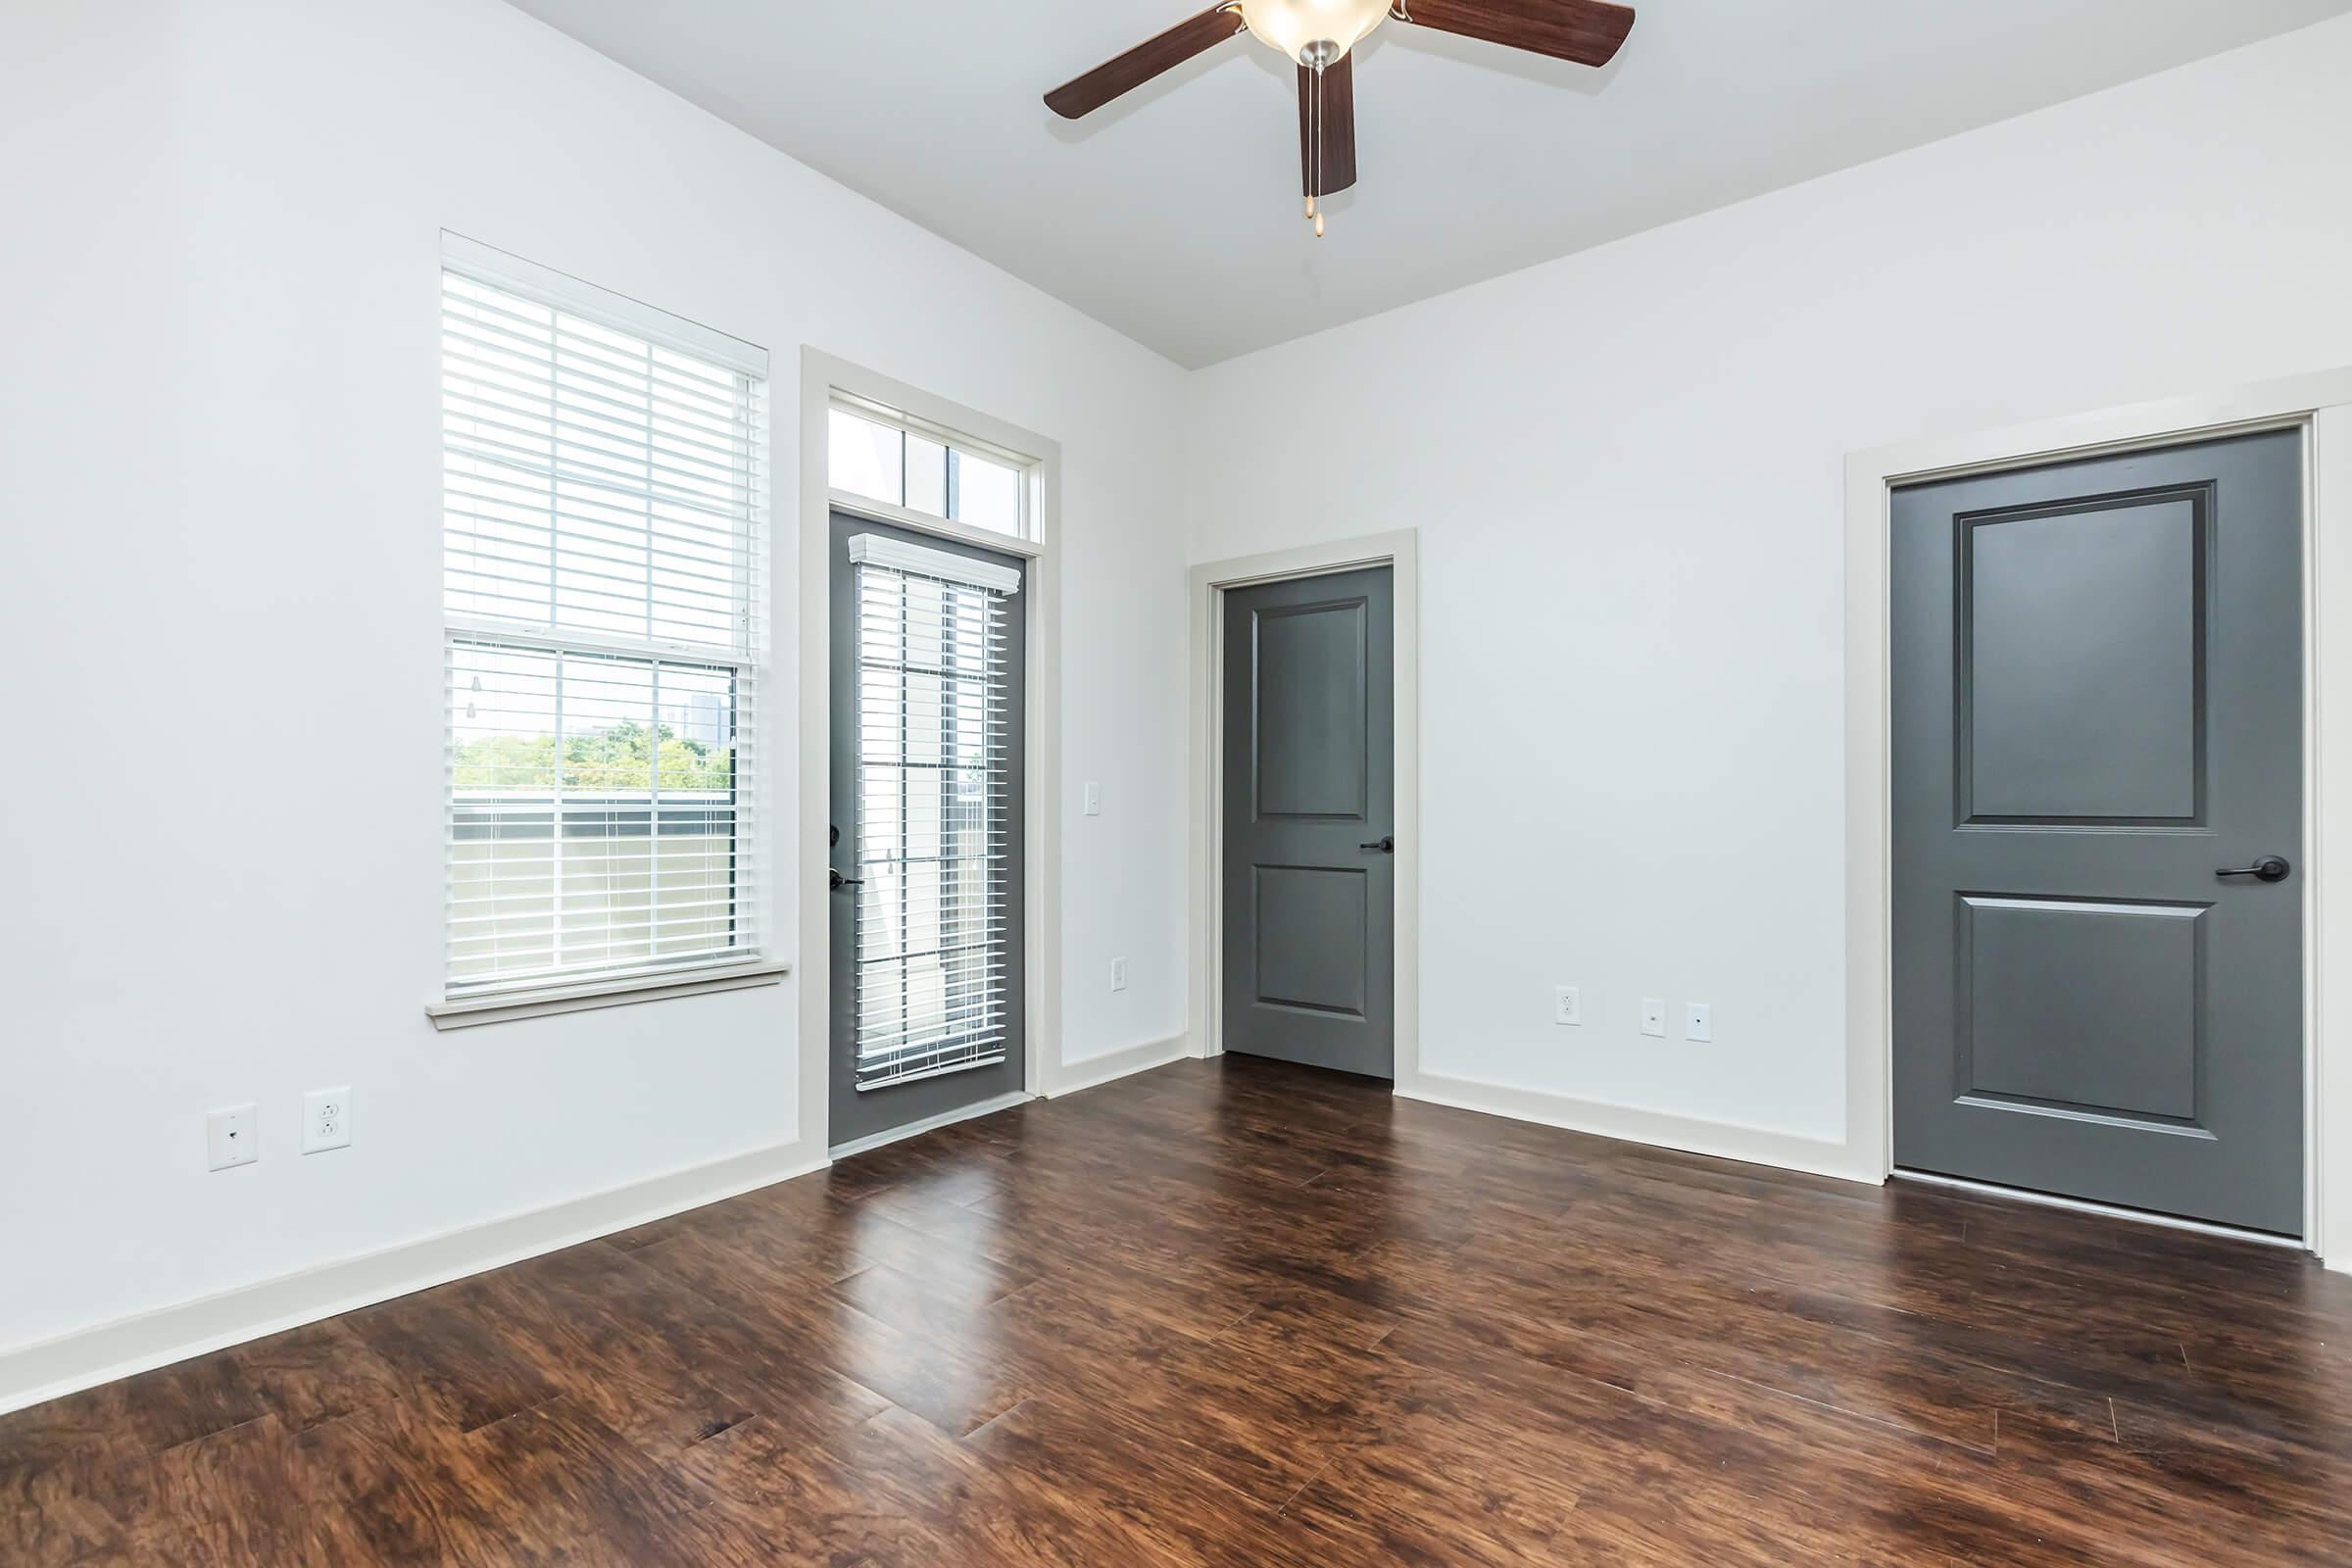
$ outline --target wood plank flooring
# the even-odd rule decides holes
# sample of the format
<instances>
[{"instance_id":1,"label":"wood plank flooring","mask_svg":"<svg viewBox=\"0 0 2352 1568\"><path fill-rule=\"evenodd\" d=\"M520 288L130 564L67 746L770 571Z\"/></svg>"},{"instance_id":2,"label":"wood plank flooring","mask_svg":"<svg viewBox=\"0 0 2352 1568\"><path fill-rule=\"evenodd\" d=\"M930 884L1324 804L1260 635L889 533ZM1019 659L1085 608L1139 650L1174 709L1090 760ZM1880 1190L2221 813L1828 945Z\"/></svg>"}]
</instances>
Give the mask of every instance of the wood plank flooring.
<instances>
[{"instance_id":1,"label":"wood plank flooring","mask_svg":"<svg viewBox=\"0 0 2352 1568\"><path fill-rule=\"evenodd\" d=\"M732 1201L0 1419L0 1563L1099 1565L1343 1568L1357 1564L2173 1564L2198 1568L2352 1564L2352 1283L2286 1251L1899 1186L1881 1191L1611 1143L1396 1100L1365 1082L1237 1057L1185 1064L937 1132Z\"/></svg>"}]
</instances>

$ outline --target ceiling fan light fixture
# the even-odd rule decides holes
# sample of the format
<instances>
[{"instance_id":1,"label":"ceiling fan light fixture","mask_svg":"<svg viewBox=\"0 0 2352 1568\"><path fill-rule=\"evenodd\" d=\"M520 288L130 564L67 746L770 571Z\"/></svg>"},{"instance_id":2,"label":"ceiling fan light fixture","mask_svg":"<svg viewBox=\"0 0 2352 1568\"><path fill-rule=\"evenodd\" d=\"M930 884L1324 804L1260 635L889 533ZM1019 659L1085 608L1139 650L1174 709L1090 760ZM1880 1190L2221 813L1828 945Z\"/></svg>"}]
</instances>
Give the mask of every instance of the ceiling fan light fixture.
<instances>
[{"instance_id":1,"label":"ceiling fan light fixture","mask_svg":"<svg viewBox=\"0 0 2352 1568\"><path fill-rule=\"evenodd\" d=\"M1241 16L1252 34L1294 62L1310 66L1327 65L1345 55L1389 15L1391 0L1240 0ZM1329 49L1315 49L1318 44L1329 45Z\"/></svg>"}]
</instances>

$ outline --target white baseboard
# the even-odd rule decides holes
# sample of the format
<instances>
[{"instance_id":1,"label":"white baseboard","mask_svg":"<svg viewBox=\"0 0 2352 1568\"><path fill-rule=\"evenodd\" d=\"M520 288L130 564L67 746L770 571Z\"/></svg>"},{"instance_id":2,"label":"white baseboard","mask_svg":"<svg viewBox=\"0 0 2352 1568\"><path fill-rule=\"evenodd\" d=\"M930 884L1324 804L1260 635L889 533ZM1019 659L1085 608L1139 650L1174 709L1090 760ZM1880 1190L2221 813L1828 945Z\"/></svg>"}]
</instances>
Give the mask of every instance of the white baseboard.
<instances>
[{"instance_id":1,"label":"white baseboard","mask_svg":"<svg viewBox=\"0 0 2352 1568\"><path fill-rule=\"evenodd\" d=\"M808 1155L797 1142L666 1174L557 1204L344 1259L0 1352L0 1413L569 1247L823 1168L830 1159ZM1634 1109L1477 1081L1423 1074L1396 1088L1405 1098L1602 1136L1877 1185L1883 1177L1855 1169L1842 1145ZM1182 1035L1061 1065L1049 1095L1058 1098L1189 1057L1189 1039Z\"/></svg>"},{"instance_id":2,"label":"white baseboard","mask_svg":"<svg viewBox=\"0 0 2352 1568\"><path fill-rule=\"evenodd\" d=\"M0 1352L0 1412L5 1412L555 1250L821 1169L829 1159L808 1156L797 1141L670 1173L515 1215L342 1259Z\"/></svg>"},{"instance_id":3,"label":"white baseboard","mask_svg":"<svg viewBox=\"0 0 2352 1568\"><path fill-rule=\"evenodd\" d=\"M1083 1060L1061 1064L1047 1095L1056 1098L1167 1064L1191 1055L1187 1035L1178 1035L1167 1040L1149 1042Z\"/></svg>"},{"instance_id":4,"label":"white baseboard","mask_svg":"<svg viewBox=\"0 0 2352 1568\"><path fill-rule=\"evenodd\" d=\"M1557 1094L1424 1073L1396 1084L1398 1097L1629 1142L1880 1186L1884 1174L1861 1168L1844 1144L1576 1099Z\"/></svg>"}]
</instances>

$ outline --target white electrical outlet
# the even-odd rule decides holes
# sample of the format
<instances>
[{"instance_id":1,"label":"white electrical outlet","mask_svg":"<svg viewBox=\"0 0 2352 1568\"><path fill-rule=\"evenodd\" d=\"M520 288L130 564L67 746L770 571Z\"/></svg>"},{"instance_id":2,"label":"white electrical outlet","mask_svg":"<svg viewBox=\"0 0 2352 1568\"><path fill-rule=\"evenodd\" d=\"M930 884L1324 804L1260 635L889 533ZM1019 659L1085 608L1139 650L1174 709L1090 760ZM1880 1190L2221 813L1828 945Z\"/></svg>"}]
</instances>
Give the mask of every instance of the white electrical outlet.
<instances>
[{"instance_id":1,"label":"white electrical outlet","mask_svg":"<svg viewBox=\"0 0 2352 1568\"><path fill-rule=\"evenodd\" d=\"M336 1088L310 1092L305 1095L302 1151L305 1154L347 1147L352 1143L352 1091L348 1085Z\"/></svg>"},{"instance_id":2,"label":"white electrical outlet","mask_svg":"<svg viewBox=\"0 0 2352 1568\"><path fill-rule=\"evenodd\" d=\"M1570 986L1555 987L1554 1010L1553 1020L1556 1025L1579 1026L1582 1022L1581 995L1578 988Z\"/></svg>"},{"instance_id":3,"label":"white electrical outlet","mask_svg":"<svg viewBox=\"0 0 2352 1568\"><path fill-rule=\"evenodd\" d=\"M1645 1036L1664 1038L1666 1034L1666 1004L1662 999L1642 998L1641 1032Z\"/></svg>"},{"instance_id":4,"label":"white electrical outlet","mask_svg":"<svg viewBox=\"0 0 2352 1568\"><path fill-rule=\"evenodd\" d=\"M1087 781L1083 788L1083 813L1090 816L1100 815L1102 808L1102 790L1099 782Z\"/></svg>"},{"instance_id":5,"label":"white electrical outlet","mask_svg":"<svg viewBox=\"0 0 2352 1568\"><path fill-rule=\"evenodd\" d=\"M1683 1035L1687 1041L1711 1042L1711 1007L1708 1003L1692 1002L1685 1004Z\"/></svg>"},{"instance_id":6,"label":"white electrical outlet","mask_svg":"<svg viewBox=\"0 0 2352 1568\"><path fill-rule=\"evenodd\" d=\"M1128 983L1128 959L1123 956L1112 958L1110 966L1110 988L1114 993L1126 990Z\"/></svg>"},{"instance_id":7,"label":"white electrical outlet","mask_svg":"<svg viewBox=\"0 0 2352 1568\"><path fill-rule=\"evenodd\" d=\"M259 1155L255 1105L249 1103L214 1110L208 1114L207 1124L210 1170L220 1170L254 1163Z\"/></svg>"}]
</instances>

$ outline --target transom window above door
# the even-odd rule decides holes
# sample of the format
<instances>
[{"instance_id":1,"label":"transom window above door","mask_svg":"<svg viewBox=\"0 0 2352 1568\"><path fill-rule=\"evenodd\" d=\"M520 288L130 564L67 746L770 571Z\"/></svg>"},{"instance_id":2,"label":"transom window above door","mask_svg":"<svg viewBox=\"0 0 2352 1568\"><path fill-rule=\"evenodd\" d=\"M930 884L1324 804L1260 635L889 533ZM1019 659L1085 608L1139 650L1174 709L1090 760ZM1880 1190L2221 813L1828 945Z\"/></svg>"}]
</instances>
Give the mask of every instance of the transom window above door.
<instances>
[{"instance_id":1,"label":"transom window above door","mask_svg":"<svg viewBox=\"0 0 2352 1568\"><path fill-rule=\"evenodd\" d=\"M881 408L837 398L829 413L829 482L833 490L916 514L1013 538L1032 538L1028 460L990 448Z\"/></svg>"}]
</instances>

